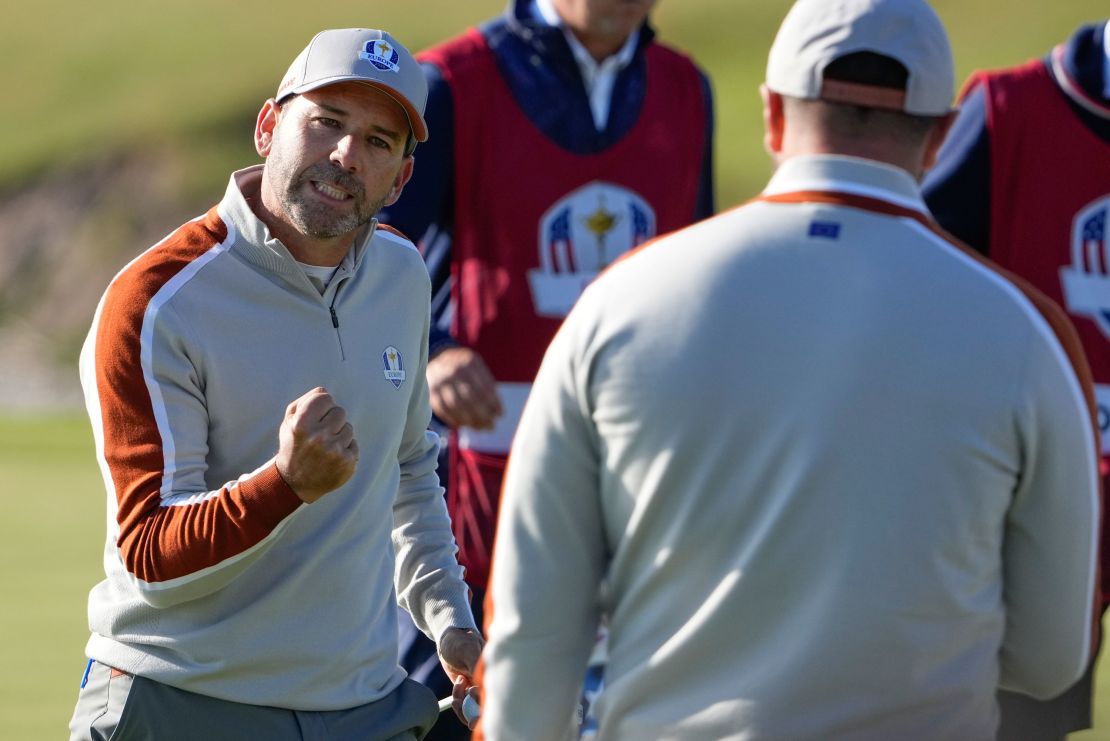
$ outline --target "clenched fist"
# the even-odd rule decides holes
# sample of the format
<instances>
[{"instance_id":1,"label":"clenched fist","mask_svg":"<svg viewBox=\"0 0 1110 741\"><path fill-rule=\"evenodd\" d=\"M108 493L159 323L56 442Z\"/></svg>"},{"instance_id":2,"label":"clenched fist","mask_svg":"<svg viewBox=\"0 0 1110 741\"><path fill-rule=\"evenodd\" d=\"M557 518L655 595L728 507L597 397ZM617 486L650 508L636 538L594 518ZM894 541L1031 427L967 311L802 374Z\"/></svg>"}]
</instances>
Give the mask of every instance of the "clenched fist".
<instances>
[{"instance_id":1,"label":"clenched fist","mask_svg":"<svg viewBox=\"0 0 1110 741\"><path fill-rule=\"evenodd\" d=\"M434 412L444 423L453 428L468 426L477 429L492 429L497 419L503 412L495 380L480 355L472 349L464 347L453 347L442 351L429 361L427 369L431 406Z\"/></svg>"},{"instance_id":2,"label":"clenched fist","mask_svg":"<svg viewBox=\"0 0 1110 741\"><path fill-rule=\"evenodd\" d=\"M323 387L316 387L288 405L279 433L279 448L275 461L279 472L288 485L307 503L312 503L347 482L355 472L358 460L358 448L353 429L344 410Z\"/></svg>"}]
</instances>

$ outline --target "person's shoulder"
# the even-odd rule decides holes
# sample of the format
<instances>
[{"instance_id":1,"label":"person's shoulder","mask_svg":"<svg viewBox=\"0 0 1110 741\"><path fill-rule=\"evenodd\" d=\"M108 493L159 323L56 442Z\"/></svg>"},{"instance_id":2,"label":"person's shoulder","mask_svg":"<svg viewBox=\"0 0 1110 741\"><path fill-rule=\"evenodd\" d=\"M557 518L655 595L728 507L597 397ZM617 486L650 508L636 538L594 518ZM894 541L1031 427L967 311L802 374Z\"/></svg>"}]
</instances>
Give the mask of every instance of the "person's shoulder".
<instances>
[{"instance_id":1,"label":"person's shoulder","mask_svg":"<svg viewBox=\"0 0 1110 741\"><path fill-rule=\"evenodd\" d=\"M488 53L489 46L486 39L490 28L497 28L501 23L499 19L495 19L479 27L470 27L461 33L431 46L416 55L418 61L426 65L432 65L444 73L456 73L475 63L479 57Z\"/></svg>"},{"instance_id":2,"label":"person's shoulder","mask_svg":"<svg viewBox=\"0 0 1110 741\"><path fill-rule=\"evenodd\" d=\"M952 254L962 262L965 273L979 276L980 284L975 291L975 296L984 297L989 293L988 285L1002 291L997 294L1007 302L1021 309L1022 313L1029 315L1029 308L1033 309L1032 313L1045 320L1057 336L1070 335L1070 321L1062 308L1051 298L1023 276L1003 266L986 256L935 223L927 223L925 233L946 245ZM993 316L1001 318L997 312Z\"/></svg>"},{"instance_id":3,"label":"person's shoulder","mask_svg":"<svg viewBox=\"0 0 1110 741\"><path fill-rule=\"evenodd\" d=\"M1028 104L1027 99L1037 99L1052 87L1051 77L1045 58L1035 58L1015 65L975 71L967 80L960 95L961 101L966 101L975 93L981 94L988 107L998 115L1009 109L1015 109L1020 112Z\"/></svg>"},{"instance_id":4,"label":"person's shoulder","mask_svg":"<svg viewBox=\"0 0 1110 741\"><path fill-rule=\"evenodd\" d=\"M645 53L654 56L661 64L689 67L694 69L703 75L707 75L690 51L672 46L655 38L645 47Z\"/></svg>"},{"instance_id":5,"label":"person's shoulder","mask_svg":"<svg viewBox=\"0 0 1110 741\"><path fill-rule=\"evenodd\" d=\"M124 267L121 273L155 273L164 274L178 271L211 254L215 248L226 247L234 238L234 229L229 226L220 213L218 207L214 207L206 213L190 220L179 226L158 242L147 249Z\"/></svg>"},{"instance_id":6,"label":"person's shoulder","mask_svg":"<svg viewBox=\"0 0 1110 741\"><path fill-rule=\"evenodd\" d=\"M374 269L390 275L393 282L411 286L418 291L414 296L424 295L424 301L429 299L431 279L426 266L417 246L400 230L382 223L378 223L371 238L371 248L375 265Z\"/></svg>"},{"instance_id":7,"label":"person's shoulder","mask_svg":"<svg viewBox=\"0 0 1110 741\"><path fill-rule=\"evenodd\" d=\"M669 79L684 87L696 85L704 97L712 99L712 88L709 75L688 52L664 44L653 38L642 51L649 62L664 79Z\"/></svg>"},{"instance_id":8,"label":"person's shoulder","mask_svg":"<svg viewBox=\"0 0 1110 741\"><path fill-rule=\"evenodd\" d=\"M394 227L384 223L378 223L375 229L374 238L381 240L390 245L403 248L410 250L417 250L414 242L404 233L400 230Z\"/></svg>"},{"instance_id":9,"label":"person's shoulder","mask_svg":"<svg viewBox=\"0 0 1110 741\"><path fill-rule=\"evenodd\" d=\"M991 82L1008 82L1021 81L1036 76L1043 76L1047 71L1046 59L1042 57L1027 60L1018 64L985 70L978 73L978 77Z\"/></svg>"},{"instance_id":10,"label":"person's shoulder","mask_svg":"<svg viewBox=\"0 0 1110 741\"><path fill-rule=\"evenodd\" d=\"M635 247L617 258L606 272L618 273L632 266L641 266L649 269L653 262L668 260L672 254L680 255L682 261L688 262L704 249L706 245L724 242L738 245L742 242L747 242L755 224L765 224L767 215L759 200L751 200L673 231L655 237Z\"/></svg>"},{"instance_id":11,"label":"person's shoulder","mask_svg":"<svg viewBox=\"0 0 1110 741\"><path fill-rule=\"evenodd\" d=\"M403 262L419 266L421 272L427 273L423 260L416 245L406 234L392 226L378 222L371 239L377 248Z\"/></svg>"}]
</instances>

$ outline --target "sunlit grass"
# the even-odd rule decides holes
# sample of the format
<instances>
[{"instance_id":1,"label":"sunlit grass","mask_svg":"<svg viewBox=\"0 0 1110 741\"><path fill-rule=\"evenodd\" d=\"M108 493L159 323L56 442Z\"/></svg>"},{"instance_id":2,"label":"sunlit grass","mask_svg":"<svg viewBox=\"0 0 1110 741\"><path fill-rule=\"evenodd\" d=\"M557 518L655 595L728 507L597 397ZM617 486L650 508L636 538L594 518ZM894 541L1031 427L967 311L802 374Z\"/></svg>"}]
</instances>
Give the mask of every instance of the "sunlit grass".
<instances>
[{"instance_id":1,"label":"sunlit grass","mask_svg":"<svg viewBox=\"0 0 1110 741\"><path fill-rule=\"evenodd\" d=\"M0 66L10 83L0 101L0 188L48 168L123 146L176 144L189 147L197 130L210 130L213 121L251 120L262 100L272 92L289 61L317 29L358 25L386 28L416 51L504 9L506 0L419 0L415 3L339 2L273 5L259 0L134 3L119 0L85 3L64 1L13 4L0 27ZM654 16L662 38L692 53L712 77L717 99L719 204L727 208L757 193L771 169L761 146L758 88L773 33L790 3L780 0L661 0ZM961 81L972 69L1010 64L1045 53L1083 21L1106 16L1105 0L1070 0L1054 3L1008 3L1004 9L992 0L938 0L933 3L949 28ZM251 156L249 129L221 148L210 142L200 144L211 158L227 155L235 168ZM210 178L222 190L222 177Z\"/></svg>"}]
</instances>

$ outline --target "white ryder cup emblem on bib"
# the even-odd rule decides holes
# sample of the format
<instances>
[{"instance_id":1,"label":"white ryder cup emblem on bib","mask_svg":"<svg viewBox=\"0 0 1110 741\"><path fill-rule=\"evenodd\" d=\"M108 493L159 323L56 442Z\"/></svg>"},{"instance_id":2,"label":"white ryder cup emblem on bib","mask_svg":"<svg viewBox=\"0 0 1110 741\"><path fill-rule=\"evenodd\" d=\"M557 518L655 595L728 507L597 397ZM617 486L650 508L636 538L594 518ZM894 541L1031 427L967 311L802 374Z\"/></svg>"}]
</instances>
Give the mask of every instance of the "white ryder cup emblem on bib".
<instances>
[{"instance_id":1,"label":"white ryder cup emblem on bib","mask_svg":"<svg viewBox=\"0 0 1110 741\"><path fill-rule=\"evenodd\" d=\"M1060 273L1063 292L1068 311L1075 315L1090 317L1106 337L1110 338L1110 246L1107 239L1107 221L1110 214L1110 195L1106 195L1083 208L1073 220L1071 239L1072 265L1061 268Z\"/></svg>"},{"instance_id":2,"label":"white ryder cup emblem on bib","mask_svg":"<svg viewBox=\"0 0 1110 741\"><path fill-rule=\"evenodd\" d=\"M397 63L399 59L399 55L389 42L383 40L367 41L363 51L358 54L360 58L369 62L378 69L385 71L399 72L399 67Z\"/></svg>"},{"instance_id":3,"label":"white ryder cup emblem on bib","mask_svg":"<svg viewBox=\"0 0 1110 741\"><path fill-rule=\"evenodd\" d=\"M547 210L541 219L539 227L539 267L527 272L536 313L542 316L561 318L566 316L585 288L603 269L624 253L654 236L656 227L654 210L642 197L627 188L601 181L593 181L567 194Z\"/></svg>"},{"instance_id":4,"label":"white ryder cup emblem on bib","mask_svg":"<svg viewBox=\"0 0 1110 741\"><path fill-rule=\"evenodd\" d=\"M394 386L399 388L406 378L406 373L403 366L403 359L401 354L394 346L388 346L383 353L384 375Z\"/></svg>"}]
</instances>

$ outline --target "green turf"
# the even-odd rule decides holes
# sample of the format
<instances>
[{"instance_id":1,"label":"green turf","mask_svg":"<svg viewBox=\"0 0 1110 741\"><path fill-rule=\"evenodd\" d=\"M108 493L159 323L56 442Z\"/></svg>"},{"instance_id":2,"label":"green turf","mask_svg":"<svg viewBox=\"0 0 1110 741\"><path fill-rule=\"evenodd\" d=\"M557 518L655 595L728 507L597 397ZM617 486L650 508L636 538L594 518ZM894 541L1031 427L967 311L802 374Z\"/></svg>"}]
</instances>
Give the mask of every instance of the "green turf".
<instances>
[{"instance_id":1,"label":"green turf","mask_svg":"<svg viewBox=\"0 0 1110 741\"><path fill-rule=\"evenodd\" d=\"M125 145L181 145L202 160L204 181L216 195L223 191L227 168L253 161L249 127L262 99L271 93L289 61L317 28L359 25L387 28L415 51L503 9L508 0L420 0L416 4L341 0L329 3L284 3L278 11L260 0L141 3L111 0L94 3L60 0L48 3L13 3L0 26L0 65L14 82L0 98L0 188L50 167ZM662 0L654 14L662 38L692 51L711 75L717 98L719 202L725 208L756 194L771 169L761 145L758 90L773 32L789 4L783 0ZM975 68L1011 64L1045 52L1085 20L1106 16L1106 0L1065 0L1061 2L1000 3L996 0L936 0L934 4L950 31L960 80ZM225 120L235 122L237 130L219 129L219 143L196 135Z\"/></svg>"},{"instance_id":2,"label":"green turf","mask_svg":"<svg viewBox=\"0 0 1110 741\"><path fill-rule=\"evenodd\" d=\"M503 7L501 0L420 0L415 3L341 0L325 3L271 3L258 0L135 3L127 0L106 0L94 3L60 0L53 2L8 4L0 30L0 66L12 84L0 101L0 182L31 176L43 168L81 159L115 147L178 142L214 121L247 108L250 115L274 91L288 64L317 30L332 27L365 26L388 29L415 51ZM244 153L250 154L250 128L241 132Z\"/></svg>"},{"instance_id":3,"label":"green turf","mask_svg":"<svg viewBox=\"0 0 1110 741\"><path fill-rule=\"evenodd\" d=\"M83 417L0 420L0 493L5 501L0 519L0 544L4 591L0 604L0 635L4 636L3 658L8 669L0 674L0 738L21 739L62 738L73 706L83 666L83 647L88 634L85 605L88 589L102 576L101 553L105 532L105 495L95 462L89 425Z\"/></svg>"}]
</instances>

